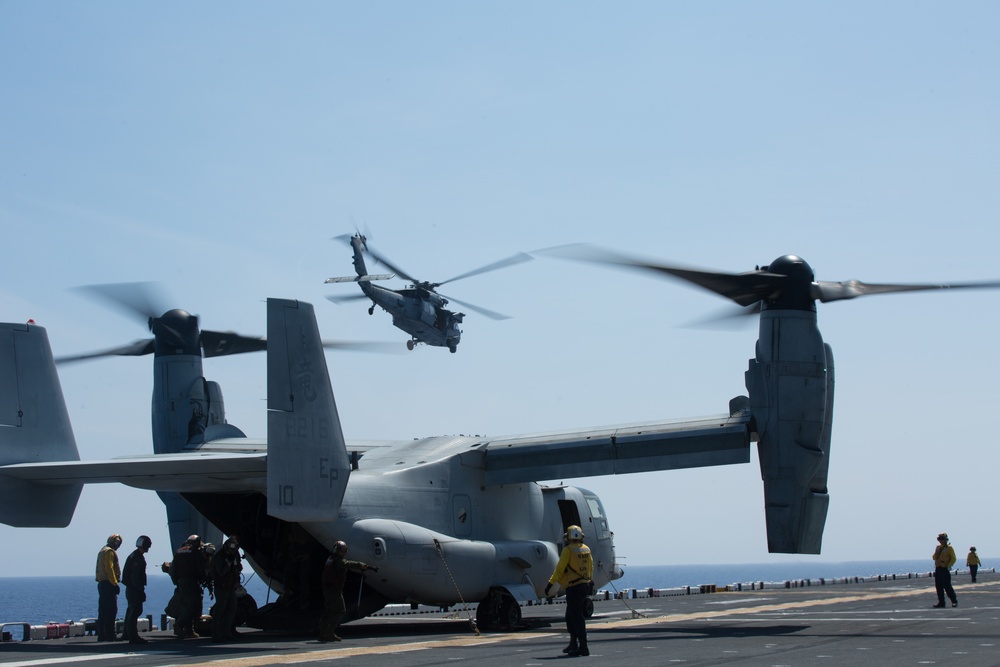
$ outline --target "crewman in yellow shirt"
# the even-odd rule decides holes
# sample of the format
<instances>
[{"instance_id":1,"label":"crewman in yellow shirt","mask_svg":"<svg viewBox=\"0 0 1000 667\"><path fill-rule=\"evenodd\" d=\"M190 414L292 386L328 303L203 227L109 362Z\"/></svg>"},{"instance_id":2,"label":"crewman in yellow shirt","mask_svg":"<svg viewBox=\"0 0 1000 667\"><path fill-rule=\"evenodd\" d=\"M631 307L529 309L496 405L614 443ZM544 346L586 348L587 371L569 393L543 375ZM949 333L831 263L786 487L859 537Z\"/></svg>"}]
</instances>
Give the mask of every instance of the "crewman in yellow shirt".
<instances>
[{"instance_id":1,"label":"crewman in yellow shirt","mask_svg":"<svg viewBox=\"0 0 1000 667\"><path fill-rule=\"evenodd\" d=\"M945 607L945 593L951 601L953 607L957 607L957 597L951 582L951 575L950 568L956 563L956 555L948 537L947 533L940 533L937 538L939 543L934 552L933 557L935 565L934 579L938 603L933 607L940 608Z\"/></svg>"},{"instance_id":2,"label":"crewman in yellow shirt","mask_svg":"<svg viewBox=\"0 0 1000 667\"><path fill-rule=\"evenodd\" d=\"M584 533L579 526L569 525L564 536L565 545L561 552L559 561L545 589L547 597L555 583L566 592L566 606L565 619L570 638L570 644L562 651L570 656L589 656L585 619L586 600L592 591L593 561L589 547L583 543Z\"/></svg>"},{"instance_id":3,"label":"crewman in yellow shirt","mask_svg":"<svg viewBox=\"0 0 1000 667\"><path fill-rule=\"evenodd\" d=\"M97 637L99 642L117 640L115 625L118 607L117 597L120 592L121 571L116 551L122 544L122 537L118 534L113 534L108 537L106 545L99 551L96 566L96 575L99 597L99 606L97 624Z\"/></svg>"}]
</instances>

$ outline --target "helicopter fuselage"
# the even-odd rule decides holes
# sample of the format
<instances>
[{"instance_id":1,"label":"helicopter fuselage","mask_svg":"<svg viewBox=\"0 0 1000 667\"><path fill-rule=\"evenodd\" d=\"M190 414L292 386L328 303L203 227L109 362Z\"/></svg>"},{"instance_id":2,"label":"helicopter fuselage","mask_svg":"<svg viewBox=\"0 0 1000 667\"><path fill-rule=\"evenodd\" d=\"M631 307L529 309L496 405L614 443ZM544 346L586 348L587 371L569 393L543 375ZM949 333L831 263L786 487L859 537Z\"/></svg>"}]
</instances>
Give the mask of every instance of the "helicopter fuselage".
<instances>
[{"instance_id":1,"label":"helicopter fuselage","mask_svg":"<svg viewBox=\"0 0 1000 667\"><path fill-rule=\"evenodd\" d=\"M414 343L418 342L433 346L448 347L453 353L461 339L461 331L458 325L464 320L464 314L446 309L448 301L435 292L416 287L399 290L393 290L373 285L368 280L360 283L363 291L373 302L391 315L393 319L393 325L411 335L412 339L408 344L411 350Z\"/></svg>"}]
</instances>

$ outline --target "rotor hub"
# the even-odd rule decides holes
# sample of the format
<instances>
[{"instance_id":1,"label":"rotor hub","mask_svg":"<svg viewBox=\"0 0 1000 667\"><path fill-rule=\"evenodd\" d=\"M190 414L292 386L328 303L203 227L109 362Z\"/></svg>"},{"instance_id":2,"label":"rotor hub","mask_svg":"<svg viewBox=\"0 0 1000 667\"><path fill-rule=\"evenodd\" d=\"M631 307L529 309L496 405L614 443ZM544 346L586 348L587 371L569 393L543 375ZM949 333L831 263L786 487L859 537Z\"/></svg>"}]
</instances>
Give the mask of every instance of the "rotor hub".
<instances>
[{"instance_id":1,"label":"rotor hub","mask_svg":"<svg viewBox=\"0 0 1000 667\"><path fill-rule=\"evenodd\" d=\"M768 266L761 269L769 273L787 276L787 280L780 291L770 297L763 300L762 310L771 309L802 310L816 312L816 305L810 288L815 279L813 270L806 261L795 255L785 255L776 259Z\"/></svg>"},{"instance_id":2,"label":"rotor hub","mask_svg":"<svg viewBox=\"0 0 1000 667\"><path fill-rule=\"evenodd\" d=\"M155 355L188 355L201 356L198 317L180 309L175 309L167 312L158 318L150 318L150 328L155 338Z\"/></svg>"}]
</instances>

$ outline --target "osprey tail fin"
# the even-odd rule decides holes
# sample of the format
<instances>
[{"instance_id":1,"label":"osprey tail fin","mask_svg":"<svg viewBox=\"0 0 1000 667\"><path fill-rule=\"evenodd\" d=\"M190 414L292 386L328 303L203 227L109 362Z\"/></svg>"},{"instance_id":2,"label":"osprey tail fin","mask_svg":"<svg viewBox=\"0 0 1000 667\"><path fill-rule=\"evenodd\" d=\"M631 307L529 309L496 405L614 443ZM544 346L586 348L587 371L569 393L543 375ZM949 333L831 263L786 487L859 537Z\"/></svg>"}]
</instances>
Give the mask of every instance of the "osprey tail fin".
<instances>
[{"instance_id":1,"label":"osprey tail fin","mask_svg":"<svg viewBox=\"0 0 1000 667\"><path fill-rule=\"evenodd\" d=\"M17 527L64 527L70 523L82 488L82 484L44 484L3 475L3 465L80 459L45 328L29 324L0 323L0 522Z\"/></svg>"},{"instance_id":2,"label":"osprey tail fin","mask_svg":"<svg viewBox=\"0 0 1000 667\"><path fill-rule=\"evenodd\" d=\"M267 471L268 515L288 521L328 521L337 518L346 488L351 467L331 385L324 352L312 305L294 300L267 299L268 440Z\"/></svg>"}]
</instances>

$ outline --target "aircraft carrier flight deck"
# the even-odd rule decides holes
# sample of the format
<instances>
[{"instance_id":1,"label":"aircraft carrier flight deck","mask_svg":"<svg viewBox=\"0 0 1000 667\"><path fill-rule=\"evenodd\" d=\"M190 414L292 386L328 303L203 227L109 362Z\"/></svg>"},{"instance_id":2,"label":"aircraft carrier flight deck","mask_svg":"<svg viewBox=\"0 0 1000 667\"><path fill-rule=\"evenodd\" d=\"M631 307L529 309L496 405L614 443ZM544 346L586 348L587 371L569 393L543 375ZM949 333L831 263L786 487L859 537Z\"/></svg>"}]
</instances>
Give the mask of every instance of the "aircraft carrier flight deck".
<instances>
[{"instance_id":1,"label":"aircraft carrier flight deck","mask_svg":"<svg viewBox=\"0 0 1000 667\"><path fill-rule=\"evenodd\" d=\"M243 630L239 643L215 644L208 638L178 640L168 630L143 633L149 643L97 642L94 636L0 643L0 664L21 667L77 662L98 667L197 665L224 667L335 663L345 659L352 665L407 667L466 663L481 667L544 666L555 659L641 667L667 665L810 666L823 663L831 665L1000 665L1000 574L982 571L975 585L962 576L955 579L959 605L932 609L936 601L932 579L902 577L793 582L788 586L710 592L712 587L683 591L636 591L636 598L596 600L594 617L587 621L591 656L570 658L561 653L568 641L563 620L564 606L558 603L523 606L520 626L510 630L476 633L473 627L474 609L374 617L340 626L341 642L320 643L313 638Z\"/></svg>"}]
</instances>

